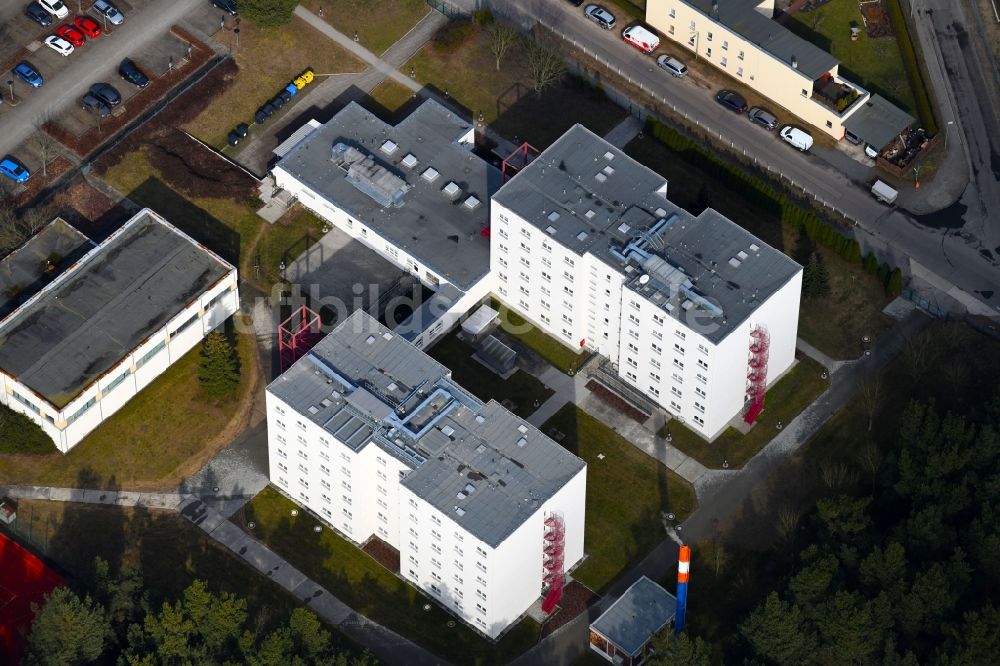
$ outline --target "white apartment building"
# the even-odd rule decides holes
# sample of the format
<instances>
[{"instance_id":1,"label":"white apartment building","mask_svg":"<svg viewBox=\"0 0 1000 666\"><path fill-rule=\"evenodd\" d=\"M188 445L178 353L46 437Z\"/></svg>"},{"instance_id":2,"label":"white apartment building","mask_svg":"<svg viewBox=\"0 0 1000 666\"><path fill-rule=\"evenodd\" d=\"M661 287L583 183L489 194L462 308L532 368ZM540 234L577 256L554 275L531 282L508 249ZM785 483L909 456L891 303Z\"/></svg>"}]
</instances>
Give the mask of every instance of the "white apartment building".
<instances>
[{"instance_id":1,"label":"white apartment building","mask_svg":"<svg viewBox=\"0 0 1000 666\"><path fill-rule=\"evenodd\" d=\"M0 322L0 403L33 419L65 454L239 308L237 269L148 209L143 209L101 244L93 248L17 307L0 309L8 313ZM41 248L30 242L0 264L0 289L5 294L30 286L31 265L42 269L46 264L34 261ZM48 243L43 232L36 242Z\"/></svg>"},{"instance_id":2,"label":"white apartment building","mask_svg":"<svg viewBox=\"0 0 1000 666\"><path fill-rule=\"evenodd\" d=\"M451 329L460 316L489 293L489 239L482 233L489 223L488 200L500 184L500 172L473 153L474 127L434 100L427 100L396 126L389 125L353 101L323 126L311 121L275 151L282 157L272 171L275 183L328 222L419 279L436 294L396 329L420 348Z\"/></svg>"},{"instance_id":3,"label":"white apartment building","mask_svg":"<svg viewBox=\"0 0 1000 666\"><path fill-rule=\"evenodd\" d=\"M546 525L561 524L560 563L567 571L583 558L586 479L586 464L494 401L483 403L450 380L450 371L362 311L356 311L266 388L270 481L357 545L375 536L400 551L400 575L457 617L492 640L523 615L545 590L546 550L554 545Z\"/></svg>"},{"instance_id":4,"label":"white apartment building","mask_svg":"<svg viewBox=\"0 0 1000 666\"><path fill-rule=\"evenodd\" d=\"M491 210L491 265L498 295L505 303L569 348L594 350L615 362L619 376L708 440L718 435L732 420L750 407L751 385L767 386L793 364L802 274L800 265L710 208L696 218L668 200L666 180L583 127L577 124L494 194ZM762 368L750 348L763 332L769 343Z\"/></svg>"},{"instance_id":5,"label":"white apartment building","mask_svg":"<svg viewBox=\"0 0 1000 666\"><path fill-rule=\"evenodd\" d=\"M847 138L881 149L916 120L878 95L874 95L839 74L839 61L829 53L795 34L772 19L775 12L775 0L647 0L645 17L651 25L694 55L770 99L835 139Z\"/></svg>"}]
</instances>

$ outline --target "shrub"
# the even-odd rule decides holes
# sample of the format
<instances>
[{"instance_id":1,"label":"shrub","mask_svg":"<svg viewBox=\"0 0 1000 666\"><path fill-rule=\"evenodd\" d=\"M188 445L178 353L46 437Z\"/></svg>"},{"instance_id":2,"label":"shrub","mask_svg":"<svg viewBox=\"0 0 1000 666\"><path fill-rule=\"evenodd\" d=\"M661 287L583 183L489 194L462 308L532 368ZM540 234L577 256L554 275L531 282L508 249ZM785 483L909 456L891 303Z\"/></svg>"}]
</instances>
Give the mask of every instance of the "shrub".
<instances>
[{"instance_id":1,"label":"shrub","mask_svg":"<svg viewBox=\"0 0 1000 666\"><path fill-rule=\"evenodd\" d=\"M900 268L896 266L890 274L886 288L887 295L894 297L899 295L902 290L902 274Z\"/></svg>"},{"instance_id":2,"label":"shrub","mask_svg":"<svg viewBox=\"0 0 1000 666\"><path fill-rule=\"evenodd\" d=\"M887 0L887 4L891 21L896 34L904 65L915 99L919 121L925 130L931 135L935 135L939 132L929 94L925 84L901 6L900 0Z\"/></svg>"},{"instance_id":3,"label":"shrub","mask_svg":"<svg viewBox=\"0 0 1000 666\"><path fill-rule=\"evenodd\" d=\"M863 264L865 271L873 275L877 273L879 263L877 258L874 253L870 253L865 256Z\"/></svg>"},{"instance_id":4,"label":"shrub","mask_svg":"<svg viewBox=\"0 0 1000 666\"><path fill-rule=\"evenodd\" d=\"M239 9L241 14L260 28L272 28L281 26L290 22L294 10L299 0L240 0Z\"/></svg>"},{"instance_id":5,"label":"shrub","mask_svg":"<svg viewBox=\"0 0 1000 666\"><path fill-rule=\"evenodd\" d=\"M471 20L465 19L451 21L441 28L435 36L433 42L435 49L440 52L445 53L454 52L473 35L477 27Z\"/></svg>"},{"instance_id":6,"label":"shrub","mask_svg":"<svg viewBox=\"0 0 1000 666\"><path fill-rule=\"evenodd\" d=\"M29 418L0 404L0 453L33 454L45 454L57 452L53 442L38 425Z\"/></svg>"},{"instance_id":7,"label":"shrub","mask_svg":"<svg viewBox=\"0 0 1000 666\"><path fill-rule=\"evenodd\" d=\"M489 7L475 11L473 15L473 20L475 24L481 27L485 27L493 23L495 19Z\"/></svg>"}]
</instances>

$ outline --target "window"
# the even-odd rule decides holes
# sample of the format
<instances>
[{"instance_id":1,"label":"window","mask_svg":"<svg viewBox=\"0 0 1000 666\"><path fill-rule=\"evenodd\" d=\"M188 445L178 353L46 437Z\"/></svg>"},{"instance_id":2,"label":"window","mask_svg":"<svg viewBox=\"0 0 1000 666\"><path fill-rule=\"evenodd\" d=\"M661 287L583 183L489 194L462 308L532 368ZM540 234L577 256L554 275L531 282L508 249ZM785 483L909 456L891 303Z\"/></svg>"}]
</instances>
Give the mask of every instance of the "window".
<instances>
[{"instance_id":1,"label":"window","mask_svg":"<svg viewBox=\"0 0 1000 666\"><path fill-rule=\"evenodd\" d=\"M671 388L671 392L678 397L683 397L682 392L682 391L675 386Z\"/></svg>"},{"instance_id":2,"label":"window","mask_svg":"<svg viewBox=\"0 0 1000 666\"><path fill-rule=\"evenodd\" d=\"M669 14L670 18L676 18L676 10L674 9L670 9Z\"/></svg>"},{"instance_id":3,"label":"window","mask_svg":"<svg viewBox=\"0 0 1000 666\"><path fill-rule=\"evenodd\" d=\"M805 97L808 97L808 92L806 89L802 89L801 91L801 95Z\"/></svg>"},{"instance_id":4,"label":"window","mask_svg":"<svg viewBox=\"0 0 1000 666\"><path fill-rule=\"evenodd\" d=\"M673 364L678 368L682 370L683 370L684 366L683 362L676 358L673 359Z\"/></svg>"},{"instance_id":5,"label":"window","mask_svg":"<svg viewBox=\"0 0 1000 666\"><path fill-rule=\"evenodd\" d=\"M184 322L178 327L169 335L174 336L178 335L190 327L190 326L200 319L198 314L194 314L194 315Z\"/></svg>"},{"instance_id":6,"label":"window","mask_svg":"<svg viewBox=\"0 0 1000 666\"><path fill-rule=\"evenodd\" d=\"M706 37L708 42L711 42L713 38L713 36L712 32L707 32Z\"/></svg>"},{"instance_id":7,"label":"window","mask_svg":"<svg viewBox=\"0 0 1000 666\"><path fill-rule=\"evenodd\" d=\"M686 339L686 333L683 333L685 332L679 330L675 330L675 334L679 339L684 340Z\"/></svg>"},{"instance_id":8,"label":"window","mask_svg":"<svg viewBox=\"0 0 1000 666\"><path fill-rule=\"evenodd\" d=\"M726 40L725 39L722 43L722 49L724 50L728 50L728 41Z\"/></svg>"},{"instance_id":9,"label":"window","mask_svg":"<svg viewBox=\"0 0 1000 666\"><path fill-rule=\"evenodd\" d=\"M685 353L685 349L680 344L676 343L674 343L674 350L680 353L683 354Z\"/></svg>"},{"instance_id":10,"label":"window","mask_svg":"<svg viewBox=\"0 0 1000 666\"><path fill-rule=\"evenodd\" d=\"M477 603L476 606L478 611L483 614L486 614L487 611L485 607L481 604Z\"/></svg>"},{"instance_id":11,"label":"window","mask_svg":"<svg viewBox=\"0 0 1000 666\"><path fill-rule=\"evenodd\" d=\"M826 127L828 128L832 128L833 126L832 122L828 120L827 122L826 120Z\"/></svg>"},{"instance_id":12,"label":"window","mask_svg":"<svg viewBox=\"0 0 1000 666\"><path fill-rule=\"evenodd\" d=\"M463 571L464 567L464 565L460 561L456 559L454 562L455 567L459 571ZM461 580L456 573L455 578L460 582L462 581Z\"/></svg>"},{"instance_id":13,"label":"window","mask_svg":"<svg viewBox=\"0 0 1000 666\"><path fill-rule=\"evenodd\" d=\"M633 367L637 367L637 363L634 358L630 357L626 357L626 362Z\"/></svg>"},{"instance_id":14,"label":"window","mask_svg":"<svg viewBox=\"0 0 1000 666\"><path fill-rule=\"evenodd\" d=\"M161 342L144 354L136 363L136 369L140 368L148 362L162 350L166 347L166 341L161 341Z\"/></svg>"},{"instance_id":15,"label":"window","mask_svg":"<svg viewBox=\"0 0 1000 666\"><path fill-rule=\"evenodd\" d=\"M573 296L574 293L572 289L567 286L564 286L564 292L571 296Z\"/></svg>"},{"instance_id":16,"label":"window","mask_svg":"<svg viewBox=\"0 0 1000 666\"><path fill-rule=\"evenodd\" d=\"M710 47L709 46L706 50L706 55L707 57L711 57L712 55L712 48Z\"/></svg>"},{"instance_id":17,"label":"window","mask_svg":"<svg viewBox=\"0 0 1000 666\"><path fill-rule=\"evenodd\" d=\"M672 35L676 32L675 31L674 25L671 24L668 29L668 34Z\"/></svg>"},{"instance_id":18,"label":"window","mask_svg":"<svg viewBox=\"0 0 1000 666\"><path fill-rule=\"evenodd\" d=\"M720 64L722 67L726 67L727 65L727 58L725 57L723 57L720 62Z\"/></svg>"},{"instance_id":19,"label":"window","mask_svg":"<svg viewBox=\"0 0 1000 666\"><path fill-rule=\"evenodd\" d=\"M659 391L656 387L650 385L649 390L651 394L658 397L660 392Z\"/></svg>"},{"instance_id":20,"label":"window","mask_svg":"<svg viewBox=\"0 0 1000 666\"><path fill-rule=\"evenodd\" d=\"M653 372L650 372L649 375L651 379L658 382L661 380L660 375L657 374Z\"/></svg>"},{"instance_id":21,"label":"window","mask_svg":"<svg viewBox=\"0 0 1000 666\"><path fill-rule=\"evenodd\" d=\"M703 353L703 354L707 354L709 350L708 349L704 344L699 344L698 347L699 351Z\"/></svg>"},{"instance_id":22,"label":"window","mask_svg":"<svg viewBox=\"0 0 1000 666\"><path fill-rule=\"evenodd\" d=\"M695 393L701 397L706 399L707 395L706 392L702 389L698 387L695 388Z\"/></svg>"},{"instance_id":23,"label":"window","mask_svg":"<svg viewBox=\"0 0 1000 666\"><path fill-rule=\"evenodd\" d=\"M703 384L707 383L707 377L704 375L700 373L696 374L696 379Z\"/></svg>"},{"instance_id":24,"label":"window","mask_svg":"<svg viewBox=\"0 0 1000 666\"><path fill-rule=\"evenodd\" d=\"M695 401L694 406L698 411L704 413L705 409L704 405L703 405L699 402Z\"/></svg>"},{"instance_id":25,"label":"window","mask_svg":"<svg viewBox=\"0 0 1000 666\"><path fill-rule=\"evenodd\" d=\"M488 599L487 598L485 592L483 592L483 590L477 588L476 591L477 596L484 600Z\"/></svg>"},{"instance_id":26,"label":"window","mask_svg":"<svg viewBox=\"0 0 1000 666\"><path fill-rule=\"evenodd\" d=\"M568 266L572 267L576 266L574 260L568 257L564 257L564 261Z\"/></svg>"},{"instance_id":27,"label":"window","mask_svg":"<svg viewBox=\"0 0 1000 666\"><path fill-rule=\"evenodd\" d=\"M743 69L742 67L738 67L737 72L737 76L743 77Z\"/></svg>"},{"instance_id":28,"label":"window","mask_svg":"<svg viewBox=\"0 0 1000 666\"><path fill-rule=\"evenodd\" d=\"M694 421L701 426L704 426L704 419L694 414L693 419Z\"/></svg>"},{"instance_id":29,"label":"window","mask_svg":"<svg viewBox=\"0 0 1000 666\"><path fill-rule=\"evenodd\" d=\"M701 367L707 370L708 368L708 364L702 359L698 359L697 364Z\"/></svg>"},{"instance_id":30,"label":"window","mask_svg":"<svg viewBox=\"0 0 1000 666\"><path fill-rule=\"evenodd\" d=\"M738 55L738 59L740 60L744 60L745 55L743 50L740 50Z\"/></svg>"},{"instance_id":31,"label":"window","mask_svg":"<svg viewBox=\"0 0 1000 666\"><path fill-rule=\"evenodd\" d=\"M89 400L78 410L70 417L66 420L69 425L74 422L79 418L97 402L96 396ZM14 396L17 398L23 403L32 408L35 413L40 413L37 407L35 407L23 399L15 391Z\"/></svg>"},{"instance_id":32,"label":"window","mask_svg":"<svg viewBox=\"0 0 1000 666\"><path fill-rule=\"evenodd\" d=\"M689 27L691 31L695 31L696 29L696 22L692 20L693 21L690 21Z\"/></svg>"},{"instance_id":33,"label":"window","mask_svg":"<svg viewBox=\"0 0 1000 666\"><path fill-rule=\"evenodd\" d=\"M661 347L655 343L651 343L651 347L654 352L659 353L657 354L662 353L662 347Z\"/></svg>"}]
</instances>

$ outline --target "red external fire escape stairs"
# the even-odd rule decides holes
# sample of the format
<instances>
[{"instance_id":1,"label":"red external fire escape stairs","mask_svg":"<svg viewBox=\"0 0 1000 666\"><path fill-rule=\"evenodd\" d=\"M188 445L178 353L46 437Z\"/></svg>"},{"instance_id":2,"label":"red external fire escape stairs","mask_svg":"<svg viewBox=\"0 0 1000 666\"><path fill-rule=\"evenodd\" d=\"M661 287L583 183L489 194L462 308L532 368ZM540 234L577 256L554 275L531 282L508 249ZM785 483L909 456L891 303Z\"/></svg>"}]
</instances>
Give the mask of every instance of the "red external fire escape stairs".
<instances>
[{"instance_id":1,"label":"red external fire escape stairs","mask_svg":"<svg viewBox=\"0 0 1000 666\"><path fill-rule=\"evenodd\" d=\"M565 526L562 517L556 514L551 514L544 520L543 551L543 590L547 588L541 608L544 613L548 614L552 612L562 597L565 584L564 561L565 535Z\"/></svg>"},{"instance_id":2,"label":"red external fire escape stairs","mask_svg":"<svg viewBox=\"0 0 1000 666\"><path fill-rule=\"evenodd\" d=\"M280 324L278 330L280 367L282 372L289 368L317 342L322 338L320 316L303 304L299 309L295 311L284 321Z\"/></svg>"},{"instance_id":3,"label":"red external fire escape stairs","mask_svg":"<svg viewBox=\"0 0 1000 666\"><path fill-rule=\"evenodd\" d=\"M749 351L746 395L748 404L744 416L744 421L748 424L753 424L763 409L765 402L766 384L768 372L768 364L770 340L767 330L759 325L752 330Z\"/></svg>"}]
</instances>

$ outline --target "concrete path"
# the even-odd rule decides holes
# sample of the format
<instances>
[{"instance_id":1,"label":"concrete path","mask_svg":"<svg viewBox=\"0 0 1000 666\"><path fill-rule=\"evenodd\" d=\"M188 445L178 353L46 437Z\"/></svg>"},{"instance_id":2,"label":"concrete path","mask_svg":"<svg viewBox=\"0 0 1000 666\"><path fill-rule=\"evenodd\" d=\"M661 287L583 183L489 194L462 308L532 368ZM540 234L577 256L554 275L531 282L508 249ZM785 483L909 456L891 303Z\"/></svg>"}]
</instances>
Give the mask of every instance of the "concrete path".
<instances>
[{"instance_id":1,"label":"concrete path","mask_svg":"<svg viewBox=\"0 0 1000 666\"><path fill-rule=\"evenodd\" d=\"M807 356L825 366L830 373L834 373L849 361L836 360L819 350L800 337L796 341L796 349L802 352Z\"/></svg>"},{"instance_id":2,"label":"concrete path","mask_svg":"<svg viewBox=\"0 0 1000 666\"><path fill-rule=\"evenodd\" d=\"M621 150L643 130L643 122L634 116L629 115L616 126L609 131L603 138L610 143Z\"/></svg>"}]
</instances>

